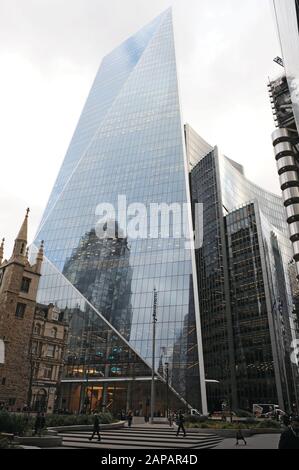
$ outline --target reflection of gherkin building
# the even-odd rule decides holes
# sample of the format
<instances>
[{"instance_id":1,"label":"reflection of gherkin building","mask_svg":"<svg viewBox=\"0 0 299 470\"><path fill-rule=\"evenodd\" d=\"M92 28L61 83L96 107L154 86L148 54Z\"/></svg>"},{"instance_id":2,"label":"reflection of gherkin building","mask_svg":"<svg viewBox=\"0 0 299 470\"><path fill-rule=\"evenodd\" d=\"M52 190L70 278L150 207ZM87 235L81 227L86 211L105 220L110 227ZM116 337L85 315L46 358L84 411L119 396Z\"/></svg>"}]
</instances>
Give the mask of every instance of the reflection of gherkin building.
<instances>
[{"instance_id":1,"label":"reflection of gherkin building","mask_svg":"<svg viewBox=\"0 0 299 470\"><path fill-rule=\"evenodd\" d=\"M126 238L119 237L102 239L98 238L94 229L82 237L78 248L74 250L70 258L67 260L63 269L63 274L84 296L97 310L101 312L110 323L128 340L130 336L132 317L131 294L132 271L129 264L130 258L130 251ZM118 269L114 269L117 264Z\"/></svg>"},{"instance_id":2,"label":"reflection of gherkin building","mask_svg":"<svg viewBox=\"0 0 299 470\"><path fill-rule=\"evenodd\" d=\"M44 239L46 259L39 291L39 302L53 301L70 312L70 332L61 405L74 411L87 404L93 408L98 401L107 404L116 411L129 406L147 413L151 374L152 340L151 328L154 287L158 292L158 322L156 344L156 363L157 389L156 412L165 412L163 378L159 371L159 358L161 350L167 351L171 377L184 377L184 386L181 390L173 379L170 384L171 396L176 408L183 402L206 412L205 383L201 345L201 335L194 251L185 249L185 240L172 237L168 239L135 239L129 238L102 241L96 238L94 230L96 224L95 209L100 202L116 205L119 194L126 194L127 204L138 202L147 206L151 203L187 203L190 198L188 174L180 109L171 10L167 10L104 58L97 74L44 213L35 242ZM182 221L184 234L188 237L191 229L191 210L189 220ZM198 390L189 401L186 392L195 383ZM192 353L184 354L184 346L192 341ZM116 217L120 232L124 230L120 219Z\"/></svg>"}]
</instances>

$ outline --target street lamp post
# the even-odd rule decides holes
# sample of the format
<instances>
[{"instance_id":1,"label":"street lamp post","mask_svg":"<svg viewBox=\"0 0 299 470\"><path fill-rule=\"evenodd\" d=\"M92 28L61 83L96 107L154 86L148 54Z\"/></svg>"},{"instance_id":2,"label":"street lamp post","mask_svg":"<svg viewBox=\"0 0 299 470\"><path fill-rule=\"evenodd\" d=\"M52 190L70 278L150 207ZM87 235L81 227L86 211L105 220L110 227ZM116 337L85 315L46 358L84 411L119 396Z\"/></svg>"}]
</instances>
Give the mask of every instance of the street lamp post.
<instances>
[{"instance_id":1,"label":"street lamp post","mask_svg":"<svg viewBox=\"0 0 299 470\"><path fill-rule=\"evenodd\" d=\"M169 418L169 363L167 362L165 362L166 372L166 402L167 418Z\"/></svg>"},{"instance_id":2,"label":"street lamp post","mask_svg":"<svg viewBox=\"0 0 299 470\"><path fill-rule=\"evenodd\" d=\"M154 287L154 291L153 312L153 321L152 319L153 327L153 334L152 341L153 339L152 350L152 371L151 390L151 424L153 424L154 420L155 398L155 347L156 333L157 311L157 292L155 288Z\"/></svg>"}]
</instances>

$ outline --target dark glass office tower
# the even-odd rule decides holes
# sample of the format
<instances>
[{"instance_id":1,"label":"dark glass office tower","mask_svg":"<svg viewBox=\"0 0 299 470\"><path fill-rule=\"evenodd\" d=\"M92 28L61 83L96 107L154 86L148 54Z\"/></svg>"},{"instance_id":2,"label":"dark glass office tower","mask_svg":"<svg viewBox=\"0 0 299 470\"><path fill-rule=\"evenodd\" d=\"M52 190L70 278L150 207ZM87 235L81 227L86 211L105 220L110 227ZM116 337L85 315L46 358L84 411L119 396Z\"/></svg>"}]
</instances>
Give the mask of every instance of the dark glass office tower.
<instances>
[{"instance_id":1,"label":"dark glass office tower","mask_svg":"<svg viewBox=\"0 0 299 470\"><path fill-rule=\"evenodd\" d=\"M203 204L203 244L196 251L200 305L206 378L212 382L207 382L208 410L219 409L224 402L234 409L238 408L251 410L254 403L277 403L282 409L291 410L297 398L298 365L291 363L292 342L295 338L295 316L293 310L293 298L289 273L289 263L292 258L292 247L288 237L288 229L284 216L284 208L281 198L264 190L251 182L245 176L242 166L222 155L217 149L210 146L192 130L191 126L186 126L186 139L190 166L192 202Z\"/></svg>"},{"instance_id":2,"label":"dark glass office tower","mask_svg":"<svg viewBox=\"0 0 299 470\"><path fill-rule=\"evenodd\" d=\"M165 368L167 363L171 399L175 407L186 405L206 412L205 378L201 345L201 333L194 251L186 248L185 243L192 233L191 209L178 228L171 218L171 236L167 238L138 238L126 234L122 211L115 211L116 234L102 238L97 237L97 206L101 203L109 203L118 208L118 195L126 195L127 204L142 203L148 209L151 203L187 203L190 198L188 174L178 92L176 64L171 10L167 10L103 59L53 189L34 242L38 246L40 239L45 241L45 260L38 298L41 303L53 302L69 313L70 329L60 406L75 411L102 405L114 411L129 408L148 414L151 372L153 293L155 287L158 293L155 373L157 380L157 399L155 412L165 414ZM183 229L185 238L176 238L177 229ZM141 223L148 222L146 215Z\"/></svg>"}]
</instances>

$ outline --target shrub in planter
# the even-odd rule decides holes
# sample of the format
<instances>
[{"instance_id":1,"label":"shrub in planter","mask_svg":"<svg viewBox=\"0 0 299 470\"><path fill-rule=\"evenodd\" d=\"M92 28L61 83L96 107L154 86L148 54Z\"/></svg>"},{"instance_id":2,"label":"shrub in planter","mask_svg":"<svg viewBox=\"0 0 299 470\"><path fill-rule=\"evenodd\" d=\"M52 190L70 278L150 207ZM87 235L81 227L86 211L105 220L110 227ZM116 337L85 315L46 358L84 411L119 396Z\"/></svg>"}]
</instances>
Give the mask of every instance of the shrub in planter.
<instances>
[{"instance_id":1,"label":"shrub in planter","mask_svg":"<svg viewBox=\"0 0 299 470\"><path fill-rule=\"evenodd\" d=\"M26 431L32 428L34 424L34 418L25 414L21 414L13 413L5 411L0 411L0 432L4 432L11 433L19 435L23 435Z\"/></svg>"},{"instance_id":2,"label":"shrub in planter","mask_svg":"<svg viewBox=\"0 0 299 470\"><path fill-rule=\"evenodd\" d=\"M108 412L99 413L99 417L101 425L102 424L111 424L114 420L112 414Z\"/></svg>"},{"instance_id":3,"label":"shrub in planter","mask_svg":"<svg viewBox=\"0 0 299 470\"><path fill-rule=\"evenodd\" d=\"M186 422L186 426L184 427L191 428L199 428L202 426L198 423L192 423Z\"/></svg>"},{"instance_id":4,"label":"shrub in planter","mask_svg":"<svg viewBox=\"0 0 299 470\"><path fill-rule=\"evenodd\" d=\"M249 425L253 425L258 424L258 420L257 420L254 418L247 418L247 419L243 421L243 423Z\"/></svg>"},{"instance_id":5,"label":"shrub in planter","mask_svg":"<svg viewBox=\"0 0 299 470\"><path fill-rule=\"evenodd\" d=\"M1 435L0 437L0 449L8 449L9 447L9 442L7 438L1 438Z\"/></svg>"},{"instance_id":6,"label":"shrub in planter","mask_svg":"<svg viewBox=\"0 0 299 470\"><path fill-rule=\"evenodd\" d=\"M94 416L86 414L78 415L58 415L55 414L46 416L46 426L49 427L70 426L77 425L89 425L93 424L94 420ZM99 413L99 420L100 424L109 424L113 422L113 416L109 413Z\"/></svg>"},{"instance_id":7,"label":"shrub in planter","mask_svg":"<svg viewBox=\"0 0 299 470\"><path fill-rule=\"evenodd\" d=\"M265 420L257 423L256 428L260 429L267 428L271 428L280 429L281 427L280 423L278 421L270 420Z\"/></svg>"},{"instance_id":8,"label":"shrub in planter","mask_svg":"<svg viewBox=\"0 0 299 470\"><path fill-rule=\"evenodd\" d=\"M186 417L186 422L193 423L203 423L207 421L208 421L208 416L202 415L203 416L194 415L190 415Z\"/></svg>"},{"instance_id":9,"label":"shrub in planter","mask_svg":"<svg viewBox=\"0 0 299 470\"><path fill-rule=\"evenodd\" d=\"M198 427L202 428L200 429L205 429L209 428L209 424L206 422L204 422L198 425Z\"/></svg>"},{"instance_id":10,"label":"shrub in planter","mask_svg":"<svg viewBox=\"0 0 299 470\"><path fill-rule=\"evenodd\" d=\"M245 410L239 409L238 409L234 410L234 411L238 417L247 418L253 418L253 414L250 412Z\"/></svg>"}]
</instances>

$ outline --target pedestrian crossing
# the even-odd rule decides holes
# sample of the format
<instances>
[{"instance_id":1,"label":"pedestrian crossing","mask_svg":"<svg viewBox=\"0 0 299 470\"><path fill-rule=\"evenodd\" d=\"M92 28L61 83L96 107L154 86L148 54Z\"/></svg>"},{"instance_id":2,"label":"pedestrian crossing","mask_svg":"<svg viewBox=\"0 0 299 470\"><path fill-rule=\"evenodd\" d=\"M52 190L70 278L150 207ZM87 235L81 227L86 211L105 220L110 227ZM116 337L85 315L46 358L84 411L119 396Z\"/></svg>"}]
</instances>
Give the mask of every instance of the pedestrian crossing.
<instances>
[{"instance_id":1,"label":"pedestrian crossing","mask_svg":"<svg viewBox=\"0 0 299 470\"><path fill-rule=\"evenodd\" d=\"M223 440L219 436L202 432L194 432L187 430L187 434L184 438L182 434L176 437L176 430L162 425L148 425L144 426L136 426L131 428L125 427L121 429L116 429L104 430L100 432L101 436L101 441L97 441L97 436L90 442L88 438L91 436L91 432L82 431L64 432L60 434L63 438L63 447L71 449L77 448L120 449L205 449L212 448L218 445Z\"/></svg>"}]
</instances>

